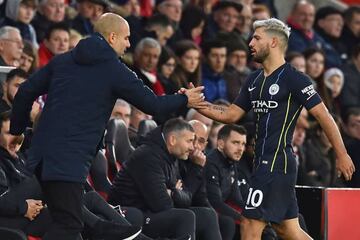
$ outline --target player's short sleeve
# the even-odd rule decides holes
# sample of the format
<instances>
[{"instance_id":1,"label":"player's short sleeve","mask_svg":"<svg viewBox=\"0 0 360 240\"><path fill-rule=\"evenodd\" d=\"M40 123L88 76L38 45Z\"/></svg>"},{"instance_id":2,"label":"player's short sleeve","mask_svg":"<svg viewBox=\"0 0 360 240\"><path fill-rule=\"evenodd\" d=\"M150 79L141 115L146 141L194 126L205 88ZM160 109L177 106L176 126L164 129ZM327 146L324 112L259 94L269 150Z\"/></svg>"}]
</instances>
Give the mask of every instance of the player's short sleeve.
<instances>
[{"instance_id":1,"label":"player's short sleeve","mask_svg":"<svg viewBox=\"0 0 360 240\"><path fill-rule=\"evenodd\" d=\"M241 88L238 95L234 101L233 103L241 108L245 111L248 112L252 107L251 102L250 93L248 89L251 82L252 83L254 78L250 77L252 75L250 75L244 85Z\"/></svg>"},{"instance_id":2,"label":"player's short sleeve","mask_svg":"<svg viewBox=\"0 0 360 240\"><path fill-rule=\"evenodd\" d=\"M288 83L290 90L291 94L294 96L296 100L308 110L309 110L315 106L322 102L322 100L320 96L317 92L312 82L308 76L299 72L293 72L293 74L288 74L292 76L288 78L290 82Z\"/></svg>"}]
</instances>

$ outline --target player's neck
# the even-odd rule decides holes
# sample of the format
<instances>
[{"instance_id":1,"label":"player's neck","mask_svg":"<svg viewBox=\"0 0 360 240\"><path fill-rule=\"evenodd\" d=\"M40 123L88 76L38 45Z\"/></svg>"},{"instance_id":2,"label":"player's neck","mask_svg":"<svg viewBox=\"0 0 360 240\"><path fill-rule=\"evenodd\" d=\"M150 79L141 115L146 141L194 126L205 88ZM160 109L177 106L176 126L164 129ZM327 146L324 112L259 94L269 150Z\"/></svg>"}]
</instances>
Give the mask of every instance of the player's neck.
<instances>
[{"instance_id":1,"label":"player's neck","mask_svg":"<svg viewBox=\"0 0 360 240\"><path fill-rule=\"evenodd\" d=\"M271 73L277 69L285 63L285 60L283 56L279 56L269 55L267 59L262 63L264 70L264 74L266 77L270 75L271 75Z\"/></svg>"}]
</instances>

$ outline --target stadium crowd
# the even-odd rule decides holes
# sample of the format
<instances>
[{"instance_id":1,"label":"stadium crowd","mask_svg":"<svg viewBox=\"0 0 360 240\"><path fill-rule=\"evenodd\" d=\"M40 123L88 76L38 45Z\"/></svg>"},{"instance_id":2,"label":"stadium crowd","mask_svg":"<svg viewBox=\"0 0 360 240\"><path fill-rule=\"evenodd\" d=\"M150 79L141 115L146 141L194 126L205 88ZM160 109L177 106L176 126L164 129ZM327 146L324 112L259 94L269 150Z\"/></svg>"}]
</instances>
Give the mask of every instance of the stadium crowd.
<instances>
[{"instance_id":1,"label":"stadium crowd","mask_svg":"<svg viewBox=\"0 0 360 240\"><path fill-rule=\"evenodd\" d=\"M112 12L126 18L130 27L130 48L121 59L156 95L175 94L182 88L203 86L206 101L227 106L234 101L251 71L258 69L260 65L252 60L248 44L253 32L253 21L276 17L279 10L271 0L225 0L221 1L179 0L0 0L0 66L16 67L3 80L1 92L0 111L0 227L20 230L33 239L41 238L50 226L51 218L43 201L40 187L35 177L28 173L25 164L32 136L47 100L47 95L43 95L33 102L30 118L23 142L13 145L8 141L12 104L19 87L33 73L47 65L58 55L71 51L82 40L94 34L94 26L103 13ZM252 122L255 116L251 111L237 125L215 122L192 109L184 108L170 114L148 115L123 100L117 99L102 142L91 166L85 197L83 239L125 239L120 230L123 226L142 226L142 233L137 239L240 239L239 221L248 196L251 178L256 130ZM340 129L348 152L354 162L356 168L360 168L360 5L350 4L344 9L327 5L317 9L312 2L301 0L295 3L286 21L291 28L286 60L298 70L308 75ZM347 182L338 177L334 150L319 124L303 109L296 124L291 147L297 159L298 172L297 185L322 187L360 187L360 171L355 172L351 181ZM263 239L279 239L270 225L263 231ZM300 216L302 228L306 230L306 224Z\"/></svg>"}]
</instances>

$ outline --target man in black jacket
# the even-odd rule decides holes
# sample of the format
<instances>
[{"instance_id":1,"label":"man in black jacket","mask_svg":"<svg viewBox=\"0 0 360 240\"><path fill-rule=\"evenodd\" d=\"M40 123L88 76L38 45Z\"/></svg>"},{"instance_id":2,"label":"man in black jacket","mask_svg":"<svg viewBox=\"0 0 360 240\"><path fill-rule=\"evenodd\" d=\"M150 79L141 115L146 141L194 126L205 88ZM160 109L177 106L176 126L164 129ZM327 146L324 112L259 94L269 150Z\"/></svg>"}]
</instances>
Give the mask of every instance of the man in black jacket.
<instances>
[{"instance_id":1,"label":"man in black jacket","mask_svg":"<svg viewBox=\"0 0 360 240\"><path fill-rule=\"evenodd\" d=\"M32 140L32 144L29 150L27 168L40 178L43 191L54 223L42 240L54 240L61 239L74 240L78 238L83 226L81 210L83 203L83 185L86 180L91 162L94 158L115 102L120 97L148 114L159 115L177 110L186 106L193 107L202 103L203 99L200 93L202 88L192 89L186 96L182 94L167 96L156 97L150 89L144 86L141 80L118 59L129 46L129 39L130 31L127 22L121 17L115 14L108 13L103 15L95 24L96 33L92 36L83 40L71 51L55 57L50 63L34 74L20 87L14 100L10 133L14 135L12 142L16 140L24 131L29 118L29 113L34 100L39 96L47 93L47 100Z\"/></svg>"},{"instance_id":2,"label":"man in black jacket","mask_svg":"<svg viewBox=\"0 0 360 240\"><path fill-rule=\"evenodd\" d=\"M214 215L208 214L209 208L195 207L190 210L183 208L189 208L192 204L192 195L199 181L198 171L192 171L187 174L186 178L182 179L179 172L178 163L177 159L186 160L194 150L194 142L195 136L193 128L185 121L178 119L171 119L166 122L163 128L159 127L152 131L147 137L142 145L136 149L124 166L119 172L114 181L113 187L109 195L109 202L112 204L119 204L136 207L144 211L145 218L144 233L152 237L156 237L160 235L176 236L188 234L193 235L191 239L195 240L195 224L196 218L200 218L199 222L210 224L218 224ZM220 234L215 232L214 234L198 233L207 240L214 239L221 239ZM214 226L209 226L205 230L210 232L214 231ZM214 219L207 219L213 215ZM191 182L195 185L187 184Z\"/></svg>"},{"instance_id":3,"label":"man in black jacket","mask_svg":"<svg viewBox=\"0 0 360 240\"><path fill-rule=\"evenodd\" d=\"M206 173L208 198L211 204L220 216L220 223L231 218L233 223L233 228L231 229L235 229L235 222L239 222L241 217L241 212L245 204L241 190L242 183L239 179L239 175L236 163L239 161L245 149L246 141L246 131L244 127L229 124L221 128L218 134L217 148L212 151L207 157L207 163L205 167ZM230 232L225 233L222 230L223 239L232 239L236 231L232 230L232 237Z\"/></svg>"},{"instance_id":4,"label":"man in black jacket","mask_svg":"<svg viewBox=\"0 0 360 240\"><path fill-rule=\"evenodd\" d=\"M51 226L52 220L48 210L43 202L43 196L41 188L36 178L26 170L24 161L18 152L22 142L14 143L9 142L10 111L0 114L0 227L3 227L22 230L25 234L37 237L42 237ZM95 239L100 238L106 240L112 240L127 239L132 233L127 230L134 228L126 221L124 217L117 212L95 191L90 191L85 194L84 200L85 204L82 210L86 227L83 233L87 236ZM145 236L139 236L141 240L151 240ZM136 213L131 209L132 213L128 214ZM96 215L95 214L101 215L101 218ZM138 230L140 227L134 227Z\"/></svg>"},{"instance_id":5,"label":"man in black jacket","mask_svg":"<svg viewBox=\"0 0 360 240\"><path fill-rule=\"evenodd\" d=\"M183 181L183 185L191 194L191 209L195 212L196 218L196 235L197 239L203 239L207 240L216 239L221 239L221 237L217 214L211 206L207 197L205 176L204 171L204 167L206 163L206 157L204 153L207 143L209 132L208 127L203 122L196 120L188 121L194 130L195 135L194 144L194 149L187 160L179 160L179 166L180 176Z\"/></svg>"}]
</instances>

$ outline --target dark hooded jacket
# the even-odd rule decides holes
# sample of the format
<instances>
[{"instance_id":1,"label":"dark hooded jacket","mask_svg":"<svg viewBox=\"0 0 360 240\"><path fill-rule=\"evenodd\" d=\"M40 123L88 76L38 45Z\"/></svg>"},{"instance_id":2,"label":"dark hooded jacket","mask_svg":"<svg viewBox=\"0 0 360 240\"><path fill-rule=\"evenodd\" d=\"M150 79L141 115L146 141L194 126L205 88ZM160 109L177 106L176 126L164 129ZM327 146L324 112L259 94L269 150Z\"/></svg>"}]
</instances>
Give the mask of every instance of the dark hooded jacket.
<instances>
[{"instance_id":1,"label":"dark hooded jacket","mask_svg":"<svg viewBox=\"0 0 360 240\"><path fill-rule=\"evenodd\" d=\"M132 206L140 209L144 211L157 212L165 211L174 207L190 207L192 198L191 189L187 189L185 185L183 190L177 190L175 187L177 181L180 177L178 161L175 157L168 152L165 141L162 135L161 127L158 127L148 134L143 144L137 148L131 156L129 160L125 162L124 167L118 173L113 183L113 186L108 199L110 204L120 204L126 206ZM167 189L171 190L171 196L168 194Z\"/></svg>"},{"instance_id":2,"label":"dark hooded jacket","mask_svg":"<svg viewBox=\"0 0 360 240\"><path fill-rule=\"evenodd\" d=\"M185 95L174 95L157 97L148 87L144 86L142 81L119 60L116 53L99 33L92 36L81 41L72 51L56 56L44 67L30 77L19 89L13 103L13 110L12 114L10 132L15 135L23 133L29 120L29 115L34 99L44 94L48 94L46 103L38 123L37 129L34 134L28 154L27 166L32 173L37 169L45 181L58 181L85 182L91 163L97 151L116 100L120 97L147 114L158 115L175 111L188 103Z\"/></svg>"}]
</instances>

